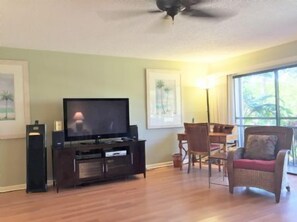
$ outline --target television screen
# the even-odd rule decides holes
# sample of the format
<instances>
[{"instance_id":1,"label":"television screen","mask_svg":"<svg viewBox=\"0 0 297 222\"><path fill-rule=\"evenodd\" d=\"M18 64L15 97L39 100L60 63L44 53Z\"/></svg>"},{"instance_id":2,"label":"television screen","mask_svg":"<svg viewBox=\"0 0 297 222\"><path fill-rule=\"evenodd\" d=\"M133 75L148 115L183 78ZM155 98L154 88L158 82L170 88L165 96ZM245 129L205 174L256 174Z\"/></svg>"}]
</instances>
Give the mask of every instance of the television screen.
<instances>
[{"instance_id":1,"label":"television screen","mask_svg":"<svg viewBox=\"0 0 297 222\"><path fill-rule=\"evenodd\" d=\"M125 137L129 135L129 100L126 98L64 98L63 101L64 125L65 137L65 141L87 140L92 139L97 140L101 138L106 138Z\"/></svg>"}]
</instances>

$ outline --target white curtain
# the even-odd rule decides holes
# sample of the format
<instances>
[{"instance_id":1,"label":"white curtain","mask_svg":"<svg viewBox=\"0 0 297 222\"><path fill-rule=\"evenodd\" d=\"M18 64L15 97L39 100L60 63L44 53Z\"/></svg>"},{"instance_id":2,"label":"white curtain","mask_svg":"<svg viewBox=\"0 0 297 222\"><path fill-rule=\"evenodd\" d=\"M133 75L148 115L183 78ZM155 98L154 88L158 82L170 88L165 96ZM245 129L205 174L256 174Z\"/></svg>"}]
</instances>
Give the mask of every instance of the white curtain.
<instances>
[{"instance_id":1,"label":"white curtain","mask_svg":"<svg viewBox=\"0 0 297 222\"><path fill-rule=\"evenodd\" d=\"M209 91L209 104L210 118L210 122L214 123L218 123L235 124L235 115L234 92L234 87L233 78L234 74L230 74L232 75L223 75L216 78L216 83L214 88L210 88Z\"/></svg>"},{"instance_id":2,"label":"white curtain","mask_svg":"<svg viewBox=\"0 0 297 222\"><path fill-rule=\"evenodd\" d=\"M226 84L220 79L217 84L214 88L209 89L210 107L210 122L215 123L226 123L227 119L226 118ZM224 86L225 84L225 88Z\"/></svg>"},{"instance_id":3,"label":"white curtain","mask_svg":"<svg viewBox=\"0 0 297 222\"><path fill-rule=\"evenodd\" d=\"M233 74L229 74L231 75L227 75L227 119L228 123L236 125L235 124L235 100L234 95L235 97L234 90L234 83L233 78L235 75Z\"/></svg>"},{"instance_id":4,"label":"white curtain","mask_svg":"<svg viewBox=\"0 0 297 222\"><path fill-rule=\"evenodd\" d=\"M228 86L227 79L225 75L223 75L216 78L217 83L216 83L215 87L210 89L209 91L210 103L210 119L212 123L229 123L228 110Z\"/></svg>"}]
</instances>

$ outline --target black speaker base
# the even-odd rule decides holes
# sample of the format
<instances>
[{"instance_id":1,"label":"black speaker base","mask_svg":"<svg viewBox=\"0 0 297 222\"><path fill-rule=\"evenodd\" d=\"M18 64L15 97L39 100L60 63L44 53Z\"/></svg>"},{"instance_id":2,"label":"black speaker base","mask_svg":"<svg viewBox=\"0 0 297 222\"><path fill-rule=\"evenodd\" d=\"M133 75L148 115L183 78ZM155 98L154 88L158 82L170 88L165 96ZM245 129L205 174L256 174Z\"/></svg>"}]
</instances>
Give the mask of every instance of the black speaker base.
<instances>
[{"instance_id":1,"label":"black speaker base","mask_svg":"<svg viewBox=\"0 0 297 222\"><path fill-rule=\"evenodd\" d=\"M32 193L43 192L47 192L48 188L47 185L43 188L36 189L32 188L34 189L28 188L26 189L26 193Z\"/></svg>"}]
</instances>

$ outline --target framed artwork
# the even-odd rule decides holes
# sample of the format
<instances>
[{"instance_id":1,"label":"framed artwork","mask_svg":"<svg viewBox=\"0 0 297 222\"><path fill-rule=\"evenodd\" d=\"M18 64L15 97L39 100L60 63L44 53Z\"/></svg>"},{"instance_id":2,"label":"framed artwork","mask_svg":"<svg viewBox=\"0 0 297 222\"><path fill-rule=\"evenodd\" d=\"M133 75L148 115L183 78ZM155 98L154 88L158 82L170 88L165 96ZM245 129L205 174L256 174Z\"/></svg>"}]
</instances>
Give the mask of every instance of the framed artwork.
<instances>
[{"instance_id":1,"label":"framed artwork","mask_svg":"<svg viewBox=\"0 0 297 222\"><path fill-rule=\"evenodd\" d=\"M146 69L146 73L147 109L147 129L161 128L183 127L181 105L181 89L180 72L175 70Z\"/></svg>"},{"instance_id":2,"label":"framed artwork","mask_svg":"<svg viewBox=\"0 0 297 222\"><path fill-rule=\"evenodd\" d=\"M28 72L28 64L26 61L0 60L0 139L24 138L25 136L26 125L30 123L29 100Z\"/></svg>"}]
</instances>

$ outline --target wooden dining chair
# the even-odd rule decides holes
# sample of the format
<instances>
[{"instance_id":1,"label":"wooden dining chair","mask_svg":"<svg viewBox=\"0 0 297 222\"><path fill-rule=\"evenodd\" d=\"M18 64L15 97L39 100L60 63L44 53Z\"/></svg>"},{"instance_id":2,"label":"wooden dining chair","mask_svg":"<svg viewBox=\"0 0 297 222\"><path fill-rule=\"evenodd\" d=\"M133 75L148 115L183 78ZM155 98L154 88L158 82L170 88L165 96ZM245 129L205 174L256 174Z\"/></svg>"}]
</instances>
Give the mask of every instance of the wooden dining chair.
<instances>
[{"instance_id":1,"label":"wooden dining chair","mask_svg":"<svg viewBox=\"0 0 297 222\"><path fill-rule=\"evenodd\" d=\"M217 123L213 123L211 124L213 128L213 132L221 133L232 134L232 130L233 132L234 125L226 124Z\"/></svg>"},{"instance_id":2,"label":"wooden dining chair","mask_svg":"<svg viewBox=\"0 0 297 222\"><path fill-rule=\"evenodd\" d=\"M199 166L200 170L202 166L202 158L206 158L209 159L209 157L213 151L221 149L218 147L220 146L211 146L209 138L209 124L207 123L184 123L185 131L188 144L188 174L190 171L191 165L196 156L198 156Z\"/></svg>"}]
</instances>

